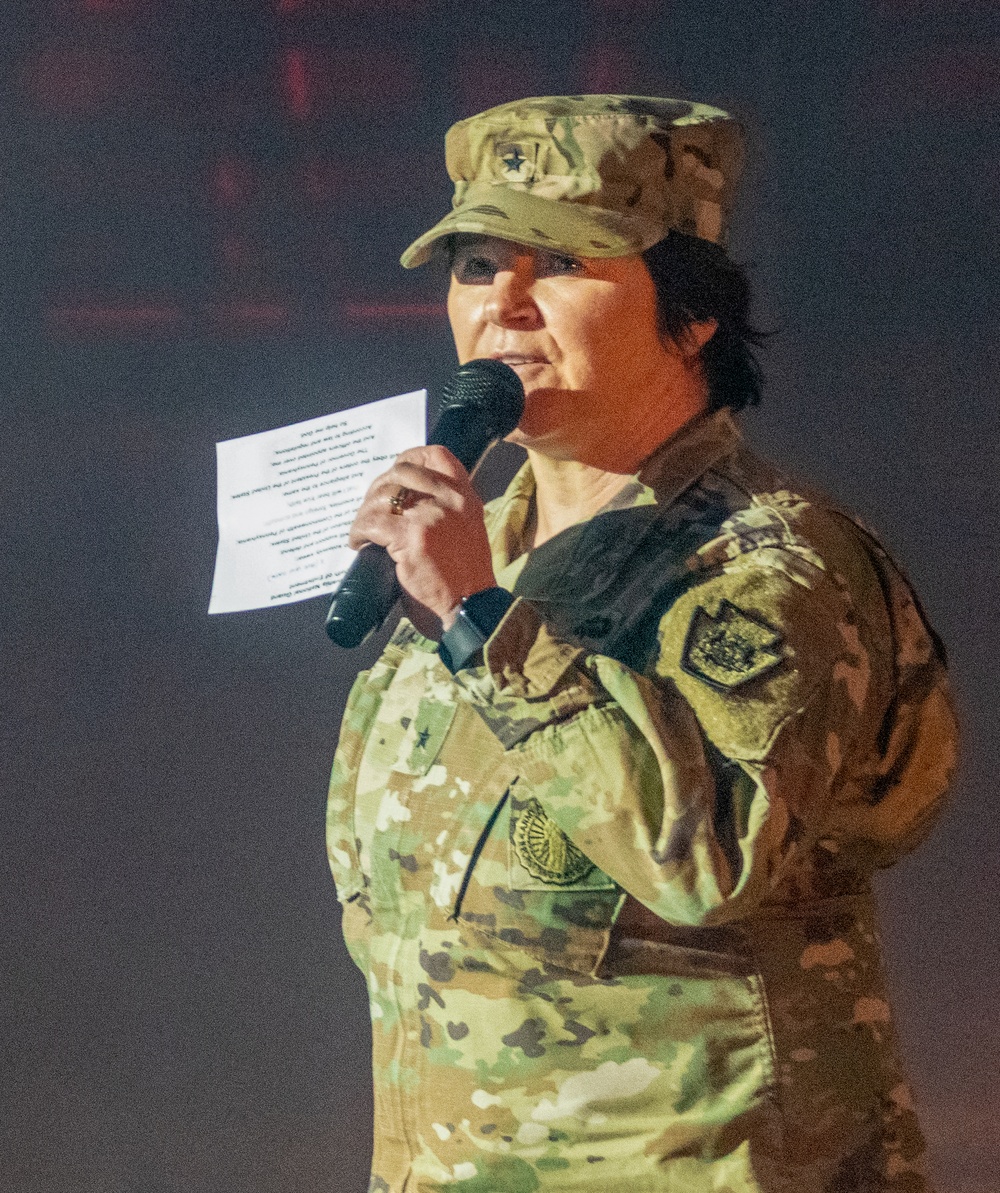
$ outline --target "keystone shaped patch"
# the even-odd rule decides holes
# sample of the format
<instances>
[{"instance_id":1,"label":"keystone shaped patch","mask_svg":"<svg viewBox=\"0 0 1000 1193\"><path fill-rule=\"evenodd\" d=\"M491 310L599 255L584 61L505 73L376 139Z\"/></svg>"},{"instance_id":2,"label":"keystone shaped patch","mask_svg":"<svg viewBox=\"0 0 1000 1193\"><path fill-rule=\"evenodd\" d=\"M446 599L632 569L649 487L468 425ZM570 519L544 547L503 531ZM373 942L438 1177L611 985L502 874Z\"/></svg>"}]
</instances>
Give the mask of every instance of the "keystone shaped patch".
<instances>
[{"instance_id":1,"label":"keystone shaped patch","mask_svg":"<svg viewBox=\"0 0 1000 1193\"><path fill-rule=\"evenodd\" d=\"M692 617L685 640L681 666L685 672L719 691L729 691L772 670L783 660L782 634L763 619L742 610L724 598L714 618L700 605Z\"/></svg>"}]
</instances>

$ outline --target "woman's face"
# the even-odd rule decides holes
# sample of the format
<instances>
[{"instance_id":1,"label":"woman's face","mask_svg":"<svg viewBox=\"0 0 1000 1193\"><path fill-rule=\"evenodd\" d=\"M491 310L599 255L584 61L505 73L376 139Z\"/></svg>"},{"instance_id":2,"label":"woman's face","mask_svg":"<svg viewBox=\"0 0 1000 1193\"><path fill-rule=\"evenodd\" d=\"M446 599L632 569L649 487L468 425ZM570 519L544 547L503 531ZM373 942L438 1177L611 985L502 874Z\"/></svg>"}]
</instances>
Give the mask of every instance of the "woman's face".
<instances>
[{"instance_id":1,"label":"woman's face","mask_svg":"<svg viewBox=\"0 0 1000 1193\"><path fill-rule=\"evenodd\" d=\"M641 256L607 259L577 258L492 237L464 235L457 237L448 300L449 317L460 363L479 358L498 358L514 368L526 390L525 413L509 440L550 456L602 464L639 441L647 444L639 460L704 405L704 388L695 364L699 343L683 350L658 332L655 289ZM700 384L696 408L679 410L678 404L690 407L693 366Z\"/></svg>"}]
</instances>

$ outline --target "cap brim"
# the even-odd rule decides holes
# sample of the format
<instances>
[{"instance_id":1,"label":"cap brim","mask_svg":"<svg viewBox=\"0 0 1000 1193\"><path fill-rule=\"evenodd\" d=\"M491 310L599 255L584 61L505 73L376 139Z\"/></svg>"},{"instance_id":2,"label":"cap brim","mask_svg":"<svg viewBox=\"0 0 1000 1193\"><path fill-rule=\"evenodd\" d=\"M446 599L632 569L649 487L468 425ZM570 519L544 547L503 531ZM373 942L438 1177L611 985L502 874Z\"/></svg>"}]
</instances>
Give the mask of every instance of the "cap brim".
<instances>
[{"instance_id":1,"label":"cap brim","mask_svg":"<svg viewBox=\"0 0 1000 1193\"><path fill-rule=\"evenodd\" d=\"M548 199L503 185L470 183L459 205L406 249L400 260L404 268L416 268L429 260L434 242L455 233L480 234L583 257L622 257L640 253L663 237L665 230L646 221L583 203Z\"/></svg>"}]
</instances>

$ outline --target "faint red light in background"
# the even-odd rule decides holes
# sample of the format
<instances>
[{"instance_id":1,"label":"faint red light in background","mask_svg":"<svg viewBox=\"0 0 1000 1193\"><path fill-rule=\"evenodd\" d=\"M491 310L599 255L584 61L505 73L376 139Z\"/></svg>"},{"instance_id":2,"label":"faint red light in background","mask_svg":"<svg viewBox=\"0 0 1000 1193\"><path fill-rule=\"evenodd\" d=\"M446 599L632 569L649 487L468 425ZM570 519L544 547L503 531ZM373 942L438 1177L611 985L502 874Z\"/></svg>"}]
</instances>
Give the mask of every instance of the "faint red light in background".
<instances>
[{"instance_id":1,"label":"faint red light in background","mask_svg":"<svg viewBox=\"0 0 1000 1193\"><path fill-rule=\"evenodd\" d=\"M66 115L90 115L112 103L132 98L140 91L140 79L150 75L149 67L137 55L124 51L51 48L43 50L28 62L25 73L25 83L31 97L40 106Z\"/></svg>"},{"instance_id":2,"label":"faint red light in background","mask_svg":"<svg viewBox=\"0 0 1000 1193\"><path fill-rule=\"evenodd\" d=\"M394 51L360 53L309 47L294 47L284 51L281 61L282 92L286 110L293 119L305 120L342 107L364 108L377 116L386 108L412 98L418 83L417 67L410 56Z\"/></svg>"},{"instance_id":3,"label":"faint red light in background","mask_svg":"<svg viewBox=\"0 0 1000 1193\"><path fill-rule=\"evenodd\" d=\"M214 205L221 208L235 208L245 205L254 197L258 190L257 181L253 170L249 163L243 159L233 156L226 156L217 161L212 170L210 180L210 193Z\"/></svg>"},{"instance_id":4,"label":"faint red light in background","mask_svg":"<svg viewBox=\"0 0 1000 1193\"><path fill-rule=\"evenodd\" d=\"M236 155L224 155L213 163L208 174L208 193L213 207L223 210L237 210L249 206L264 193L311 206L328 204L347 194L361 194L369 182L378 182L380 191L386 193L378 174L367 162L361 163L315 154L291 163L288 171L263 173L259 165Z\"/></svg>"},{"instance_id":5,"label":"faint red light in background","mask_svg":"<svg viewBox=\"0 0 1000 1193\"><path fill-rule=\"evenodd\" d=\"M295 119L305 120L312 114L315 85L309 66L307 51L300 49L291 49L285 52L282 71L284 99L288 113Z\"/></svg>"},{"instance_id":6,"label":"faint red light in background","mask_svg":"<svg viewBox=\"0 0 1000 1193\"><path fill-rule=\"evenodd\" d=\"M366 325L404 324L408 326L439 325L446 317L446 304L429 302L356 300L339 303L322 314L297 312L287 303L277 299L224 299L204 305L196 311L186 310L182 305L150 296L129 302L93 299L52 303L46 313L49 332L82 339L117 339L178 338L190 335L250 336L294 334L305 331L314 333L332 325L356 328Z\"/></svg>"},{"instance_id":7,"label":"faint red light in background","mask_svg":"<svg viewBox=\"0 0 1000 1193\"><path fill-rule=\"evenodd\" d=\"M590 48L585 52L580 65L580 81L582 90L586 93L601 94L629 94L634 90L632 81L636 76L635 55L619 45L601 45Z\"/></svg>"},{"instance_id":8,"label":"faint red light in background","mask_svg":"<svg viewBox=\"0 0 1000 1193\"><path fill-rule=\"evenodd\" d=\"M184 322L184 314L179 306L148 301L118 304L94 302L55 305L47 311L50 330L79 335L136 334L171 334L180 330Z\"/></svg>"}]
</instances>

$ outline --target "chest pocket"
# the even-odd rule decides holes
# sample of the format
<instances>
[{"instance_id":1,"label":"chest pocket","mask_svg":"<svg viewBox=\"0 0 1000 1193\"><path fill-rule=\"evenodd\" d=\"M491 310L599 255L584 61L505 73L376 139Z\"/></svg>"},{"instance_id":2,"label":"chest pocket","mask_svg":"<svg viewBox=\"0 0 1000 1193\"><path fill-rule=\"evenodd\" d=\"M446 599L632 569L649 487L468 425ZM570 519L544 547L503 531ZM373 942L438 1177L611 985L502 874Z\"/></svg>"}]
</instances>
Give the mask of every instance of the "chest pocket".
<instances>
[{"instance_id":1,"label":"chest pocket","mask_svg":"<svg viewBox=\"0 0 1000 1193\"><path fill-rule=\"evenodd\" d=\"M378 713L367 739L361 763L361 788L377 788L385 775L394 773L412 777L425 776L434 764L446 738L456 711L450 692L437 690L450 679L432 652L421 650L412 650L402 657L393 679L382 696Z\"/></svg>"},{"instance_id":2,"label":"chest pocket","mask_svg":"<svg viewBox=\"0 0 1000 1193\"><path fill-rule=\"evenodd\" d=\"M545 814L538 801L529 795L521 797L516 776L487 819L475 848L456 901L454 918L486 937L497 950L512 948L529 955L543 965L573 970L586 975L595 975L606 951L612 926L625 897L624 892L577 848Z\"/></svg>"}]
</instances>

